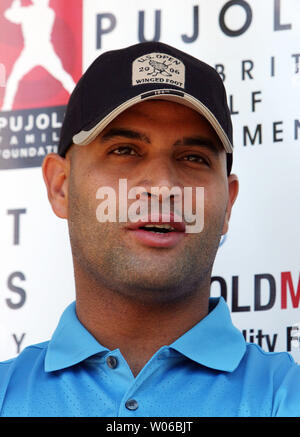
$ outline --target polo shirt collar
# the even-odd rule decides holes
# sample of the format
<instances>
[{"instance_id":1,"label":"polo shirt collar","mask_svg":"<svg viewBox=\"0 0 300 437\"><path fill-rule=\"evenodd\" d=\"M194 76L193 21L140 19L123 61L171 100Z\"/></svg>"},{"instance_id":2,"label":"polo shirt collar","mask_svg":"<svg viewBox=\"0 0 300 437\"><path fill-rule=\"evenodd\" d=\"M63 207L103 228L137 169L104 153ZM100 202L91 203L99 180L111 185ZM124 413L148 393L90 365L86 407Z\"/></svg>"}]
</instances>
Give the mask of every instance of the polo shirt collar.
<instances>
[{"instance_id":1,"label":"polo shirt collar","mask_svg":"<svg viewBox=\"0 0 300 437\"><path fill-rule=\"evenodd\" d=\"M231 372L236 369L245 353L246 349L246 343L242 334L232 323L229 309L223 297L218 298L210 298L209 302L211 310L203 319L188 331L172 343L170 347L196 362L210 368L223 371Z\"/></svg>"},{"instance_id":2,"label":"polo shirt collar","mask_svg":"<svg viewBox=\"0 0 300 437\"><path fill-rule=\"evenodd\" d=\"M246 348L246 344L242 333L232 324L229 310L224 299L220 298L210 298L210 312L198 323L169 346L172 349L192 360L207 367L223 371L231 372L237 367L245 352ZM62 315L58 325L48 345L46 353L44 367L46 372L54 371L69 367L78 363L93 355L101 353L106 353L110 351L100 344L92 335L81 323L77 317L76 312L76 303L74 302L67 307Z\"/></svg>"},{"instance_id":3,"label":"polo shirt collar","mask_svg":"<svg viewBox=\"0 0 300 437\"><path fill-rule=\"evenodd\" d=\"M69 367L78 363L95 354L108 352L108 349L101 345L95 338L80 322L76 314L76 302L74 301L66 308L61 317L58 325L48 345L46 353L44 367L46 372L54 371Z\"/></svg>"}]
</instances>

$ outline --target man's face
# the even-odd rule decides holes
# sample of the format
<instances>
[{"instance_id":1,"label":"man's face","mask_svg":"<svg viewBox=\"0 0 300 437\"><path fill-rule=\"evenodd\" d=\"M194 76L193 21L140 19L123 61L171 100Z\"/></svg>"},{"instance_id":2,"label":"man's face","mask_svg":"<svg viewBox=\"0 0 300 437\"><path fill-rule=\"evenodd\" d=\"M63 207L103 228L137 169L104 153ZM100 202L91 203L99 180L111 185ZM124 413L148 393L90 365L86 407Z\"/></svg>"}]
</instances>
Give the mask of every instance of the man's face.
<instances>
[{"instance_id":1,"label":"man's face","mask_svg":"<svg viewBox=\"0 0 300 437\"><path fill-rule=\"evenodd\" d=\"M226 155L215 133L206 120L193 110L173 102L150 100L131 107L111 122L97 138L87 146L72 146L66 157L71 161L68 194L68 219L71 244L75 267L88 274L95 283L124 296L146 302L170 302L174 300L182 299L210 280L210 274L221 235L227 230L228 207L230 195L226 167ZM118 197L119 189L119 179L127 179L127 190L137 186L145 187L147 192L151 194L151 187L180 187L183 192L184 187L192 187L194 193L196 187L204 187L204 227L201 233L182 234L163 247L140 237L138 232L132 230L128 222L110 222L102 223L97 220L96 211L100 201L96 197L97 190L101 187L113 187ZM128 206L135 201L128 199ZM195 208L196 199L192 200Z\"/></svg>"}]
</instances>

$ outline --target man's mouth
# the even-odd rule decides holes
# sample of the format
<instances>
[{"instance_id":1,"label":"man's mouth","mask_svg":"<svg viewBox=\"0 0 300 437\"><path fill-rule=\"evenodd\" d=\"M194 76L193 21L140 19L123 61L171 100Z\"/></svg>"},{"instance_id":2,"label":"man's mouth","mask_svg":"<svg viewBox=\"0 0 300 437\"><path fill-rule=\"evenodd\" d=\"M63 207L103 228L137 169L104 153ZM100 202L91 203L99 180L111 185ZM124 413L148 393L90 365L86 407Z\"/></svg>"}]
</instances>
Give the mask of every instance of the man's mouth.
<instances>
[{"instance_id":1,"label":"man's mouth","mask_svg":"<svg viewBox=\"0 0 300 437\"><path fill-rule=\"evenodd\" d=\"M181 219L181 218L173 213L169 215L160 214L157 220L147 220L148 218L145 221L145 218L136 222L132 222L128 224L128 229L132 230L136 230L141 229L150 232L160 233L179 232L185 232L185 223Z\"/></svg>"},{"instance_id":2,"label":"man's mouth","mask_svg":"<svg viewBox=\"0 0 300 437\"><path fill-rule=\"evenodd\" d=\"M160 215L157 221L143 221L141 220L135 223L131 223L127 226L127 230L130 231L131 235L144 246L147 246L161 248L170 248L175 246L184 236L189 235L185 233L185 224L172 214L171 217Z\"/></svg>"},{"instance_id":3,"label":"man's mouth","mask_svg":"<svg viewBox=\"0 0 300 437\"><path fill-rule=\"evenodd\" d=\"M168 224L147 224L147 225L139 227L139 229L142 229L146 231L164 234L167 233L176 231L176 229L170 225Z\"/></svg>"}]
</instances>

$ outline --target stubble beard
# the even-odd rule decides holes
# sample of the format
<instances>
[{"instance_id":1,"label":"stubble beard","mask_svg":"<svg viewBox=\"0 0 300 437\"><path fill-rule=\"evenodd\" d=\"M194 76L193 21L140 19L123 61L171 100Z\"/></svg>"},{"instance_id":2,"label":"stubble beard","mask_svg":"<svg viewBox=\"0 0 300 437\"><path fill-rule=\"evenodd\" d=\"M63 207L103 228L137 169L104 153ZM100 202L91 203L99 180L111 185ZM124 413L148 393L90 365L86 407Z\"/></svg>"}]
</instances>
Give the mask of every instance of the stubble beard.
<instances>
[{"instance_id":1,"label":"stubble beard","mask_svg":"<svg viewBox=\"0 0 300 437\"><path fill-rule=\"evenodd\" d=\"M73 258L75 275L82 275L93 285L93 289L106 290L143 303L151 303L166 304L185 299L201 290L209 288L212 269L219 243L224 219L209 219L200 234L191 234L186 238L190 241L180 248L148 248L136 250L126 244L124 238L124 228L125 223L99 223L96 218L95 207L87 202L85 197L71 189L69 189L69 214L68 225Z\"/></svg>"}]
</instances>

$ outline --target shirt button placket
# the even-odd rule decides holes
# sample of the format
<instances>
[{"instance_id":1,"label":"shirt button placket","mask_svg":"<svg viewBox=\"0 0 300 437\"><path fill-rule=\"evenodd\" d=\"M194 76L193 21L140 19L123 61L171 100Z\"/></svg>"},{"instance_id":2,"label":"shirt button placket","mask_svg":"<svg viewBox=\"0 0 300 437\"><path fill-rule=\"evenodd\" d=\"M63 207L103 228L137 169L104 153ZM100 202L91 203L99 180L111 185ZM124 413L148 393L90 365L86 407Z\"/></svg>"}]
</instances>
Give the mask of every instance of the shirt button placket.
<instances>
[{"instance_id":1,"label":"shirt button placket","mask_svg":"<svg viewBox=\"0 0 300 437\"><path fill-rule=\"evenodd\" d=\"M106 358L106 362L108 366L110 369L114 369L116 368L118 364L118 359L114 356L110 355Z\"/></svg>"},{"instance_id":2,"label":"shirt button placket","mask_svg":"<svg viewBox=\"0 0 300 437\"><path fill-rule=\"evenodd\" d=\"M126 401L125 406L127 409L132 411L137 410L139 405L138 406L138 402L134 399L130 399Z\"/></svg>"}]
</instances>

